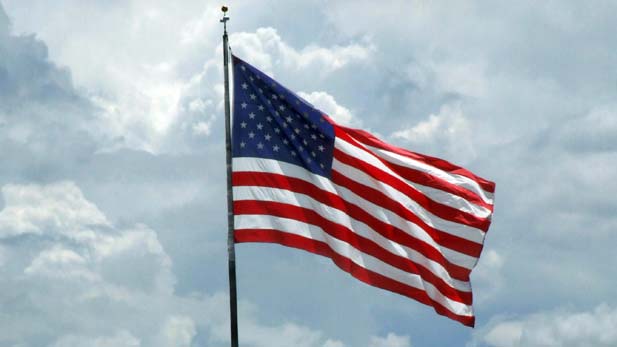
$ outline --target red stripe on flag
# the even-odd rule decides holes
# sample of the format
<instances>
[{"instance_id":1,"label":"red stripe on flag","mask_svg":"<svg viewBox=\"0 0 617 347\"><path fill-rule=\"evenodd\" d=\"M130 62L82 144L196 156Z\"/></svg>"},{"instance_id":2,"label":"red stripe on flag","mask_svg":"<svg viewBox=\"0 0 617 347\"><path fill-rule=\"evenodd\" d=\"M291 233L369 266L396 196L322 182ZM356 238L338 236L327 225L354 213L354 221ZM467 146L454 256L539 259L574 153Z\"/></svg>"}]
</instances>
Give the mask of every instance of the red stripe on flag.
<instances>
[{"instance_id":1,"label":"red stripe on flag","mask_svg":"<svg viewBox=\"0 0 617 347\"><path fill-rule=\"evenodd\" d=\"M339 161L355 168L365 173L376 180L384 183L397 190L416 202L425 209L434 215L445 220L470 226L486 232L490 225L490 219L486 218L481 218L474 215L443 204L438 203L428 198L420 192L412 188L407 184L389 173L361 160L353 157L337 148L334 148L334 157ZM387 195L376 189L364 186L371 191L368 195L378 194L383 198L390 200L387 208L393 211L399 211L403 210L408 211L408 209L401 204L390 199ZM333 182L335 180L333 175Z\"/></svg>"},{"instance_id":2,"label":"red stripe on flag","mask_svg":"<svg viewBox=\"0 0 617 347\"><path fill-rule=\"evenodd\" d=\"M474 257L479 257L482 250L482 245L454 235L439 230L428 225L417 216L412 213L399 203L394 201L377 190L358 183L333 170L332 175L333 182L349 189L364 199L389 210L407 220L417 225L424 230L439 244L443 246Z\"/></svg>"},{"instance_id":3,"label":"red stripe on flag","mask_svg":"<svg viewBox=\"0 0 617 347\"><path fill-rule=\"evenodd\" d=\"M339 125L333 124L336 130L336 136L339 136L340 131L345 132L364 144L386 150L424 163L440 169L444 171L466 177L475 181L484 190L493 194L495 190L495 183L478 176L463 168L441 159L413 152L397 147L391 145L382 141L373 135L367 132L362 130L344 127Z\"/></svg>"},{"instance_id":4,"label":"red stripe on flag","mask_svg":"<svg viewBox=\"0 0 617 347\"><path fill-rule=\"evenodd\" d=\"M384 164L403 178L412 182L425 186L441 190L448 193L458 196L476 205L487 209L493 213L494 206L486 202L478 195L466 189L424 172L387 161L381 157L375 156Z\"/></svg>"},{"instance_id":5,"label":"red stripe on flag","mask_svg":"<svg viewBox=\"0 0 617 347\"><path fill-rule=\"evenodd\" d=\"M394 254L378 245L377 243L359 235L339 224L326 219L312 210L287 204L276 202L269 202L248 200L234 201L234 213L237 215L271 215L295 220L320 227L324 232L350 245L364 253L368 254L406 272L418 275L425 281L436 287L442 294L450 299L464 304L471 305L472 301L472 297L471 293L458 290L420 264L418 264L405 257Z\"/></svg>"},{"instance_id":6,"label":"red stripe on flag","mask_svg":"<svg viewBox=\"0 0 617 347\"><path fill-rule=\"evenodd\" d=\"M234 172L232 176L232 186L259 186L284 189L309 196L323 204L337 209L344 212L352 218L364 223L386 238L420 252L428 258L440 264L450 273L453 278L464 281L468 281L471 270L449 262L440 251L424 241L413 237L404 231L380 220L356 205L346 201L337 195L323 190L312 184L299 179L278 174L251 172ZM438 240L449 244L449 248L471 256L466 248L469 241L441 232L445 235L439 235Z\"/></svg>"},{"instance_id":7,"label":"red stripe on flag","mask_svg":"<svg viewBox=\"0 0 617 347\"><path fill-rule=\"evenodd\" d=\"M420 185L440 190L460 197L478 206L483 207L492 212L494 208L492 204L486 202L475 192L463 187L461 187L442 178L420 170L408 167L389 161L378 154L373 152L360 142L343 131L339 129L337 136L351 145L373 157L398 175L407 180Z\"/></svg>"},{"instance_id":8,"label":"red stripe on flag","mask_svg":"<svg viewBox=\"0 0 617 347\"><path fill-rule=\"evenodd\" d=\"M294 248L303 250L330 258L339 268L349 273L354 277L372 286L391 291L418 301L428 306L432 306L437 313L457 321L467 326L473 327L475 324L475 317L458 315L452 312L439 303L432 299L423 291L391 279L380 274L366 269L356 264L348 258L342 256L335 252L325 243L282 231L266 229L241 229L235 231L235 240L237 243L254 242L265 242L274 243Z\"/></svg>"}]
</instances>

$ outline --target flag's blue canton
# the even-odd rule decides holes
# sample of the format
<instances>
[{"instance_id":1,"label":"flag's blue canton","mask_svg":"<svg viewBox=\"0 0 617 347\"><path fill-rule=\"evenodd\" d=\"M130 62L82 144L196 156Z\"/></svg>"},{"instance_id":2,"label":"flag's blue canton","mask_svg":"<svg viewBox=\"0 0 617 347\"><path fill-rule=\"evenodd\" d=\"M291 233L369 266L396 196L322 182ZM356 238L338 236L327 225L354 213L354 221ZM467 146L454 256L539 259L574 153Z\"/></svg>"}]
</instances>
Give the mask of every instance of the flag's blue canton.
<instances>
[{"instance_id":1,"label":"flag's blue canton","mask_svg":"<svg viewBox=\"0 0 617 347\"><path fill-rule=\"evenodd\" d=\"M333 158L334 140L334 128L323 116L323 112L316 109L301 98L260 71L233 55L234 91L234 100L232 144L233 157L255 157L273 159L299 165L319 175L329 177Z\"/></svg>"}]
</instances>

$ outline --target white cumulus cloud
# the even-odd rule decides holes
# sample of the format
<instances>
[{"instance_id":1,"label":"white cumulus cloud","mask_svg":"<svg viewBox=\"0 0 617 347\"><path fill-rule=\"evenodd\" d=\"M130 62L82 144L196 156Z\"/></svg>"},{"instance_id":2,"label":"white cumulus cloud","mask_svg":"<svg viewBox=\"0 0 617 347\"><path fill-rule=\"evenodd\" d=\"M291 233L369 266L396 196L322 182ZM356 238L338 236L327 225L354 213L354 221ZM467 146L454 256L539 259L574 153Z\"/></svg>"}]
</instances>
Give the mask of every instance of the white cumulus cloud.
<instances>
[{"instance_id":1,"label":"white cumulus cloud","mask_svg":"<svg viewBox=\"0 0 617 347\"><path fill-rule=\"evenodd\" d=\"M310 93L300 92L297 94L312 104L318 109L324 112L338 123L342 125L355 125L355 123L359 123L359 121L353 118L352 113L346 108L337 103L335 99L329 94L325 92L319 91Z\"/></svg>"},{"instance_id":2,"label":"white cumulus cloud","mask_svg":"<svg viewBox=\"0 0 617 347\"><path fill-rule=\"evenodd\" d=\"M87 226L105 226L109 224L105 216L93 204L86 200L79 188L73 182L61 182L56 184L44 186L38 185L21 185L9 184L2 187L2 193L6 206L0 213L0 238L20 234L32 233L41 234L47 229L53 229L59 233L79 239L88 236Z\"/></svg>"},{"instance_id":3,"label":"white cumulus cloud","mask_svg":"<svg viewBox=\"0 0 617 347\"><path fill-rule=\"evenodd\" d=\"M230 39L234 44L234 49L242 56L263 69L267 73L272 73L274 66L281 67L289 71L310 71L322 76L344 67L352 62L368 60L375 49L371 44L354 43L344 46L336 45L328 48L315 45L310 45L298 50L292 47L281 38L276 29L270 27L258 28L255 33L237 33L232 35Z\"/></svg>"},{"instance_id":4,"label":"white cumulus cloud","mask_svg":"<svg viewBox=\"0 0 617 347\"><path fill-rule=\"evenodd\" d=\"M560 310L540 312L516 319L498 319L482 330L478 337L477 343L484 343L489 346L500 347L607 347L617 345L617 309L611 305L603 304L591 310L585 311Z\"/></svg>"}]
</instances>

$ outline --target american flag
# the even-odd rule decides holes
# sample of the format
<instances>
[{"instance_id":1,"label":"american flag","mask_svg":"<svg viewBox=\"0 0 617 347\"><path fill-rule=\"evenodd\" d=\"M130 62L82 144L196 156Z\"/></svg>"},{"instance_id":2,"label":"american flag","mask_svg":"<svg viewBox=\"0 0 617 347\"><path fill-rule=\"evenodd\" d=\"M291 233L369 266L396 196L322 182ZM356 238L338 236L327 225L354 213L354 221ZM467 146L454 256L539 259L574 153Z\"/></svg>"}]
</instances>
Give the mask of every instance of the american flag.
<instances>
[{"instance_id":1,"label":"american flag","mask_svg":"<svg viewBox=\"0 0 617 347\"><path fill-rule=\"evenodd\" d=\"M469 326L474 326L470 273L478 261L491 220L495 184L451 163L390 145L364 131L341 126L303 99L251 65L233 56L234 99L233 104L232 149L234 233L235 242L269 242L300 249L328 257L340 268L365 283L403 295L433 307L436 312Z\"/></svg>"}]
</instances>

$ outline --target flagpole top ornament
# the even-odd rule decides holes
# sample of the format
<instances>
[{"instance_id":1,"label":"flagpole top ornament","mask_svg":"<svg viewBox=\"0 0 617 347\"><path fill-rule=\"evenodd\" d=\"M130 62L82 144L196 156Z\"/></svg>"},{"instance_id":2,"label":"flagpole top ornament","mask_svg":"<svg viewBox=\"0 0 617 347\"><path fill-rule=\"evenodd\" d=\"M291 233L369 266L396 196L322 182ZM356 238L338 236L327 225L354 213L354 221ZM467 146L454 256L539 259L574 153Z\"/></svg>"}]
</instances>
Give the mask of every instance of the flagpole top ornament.
<instances>
[{"instance_id":1,"label":"flagpole top ornament","mask_svg":"<svg viewBox=\"0 0 617 347\"><path fill-rule=\"evenodd\" d=\"M226 27L226 23L229 19L229 17L227 17L228 7L223 5L221 8L221 10L223 13L223 17L224 18L220 19L221 24L222 22L224 26L224 33L226 36L227 32Z\"/></svg>"}]
</instances>

